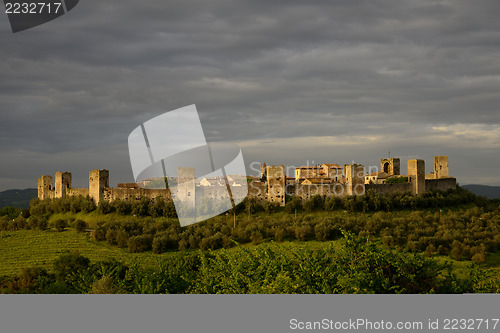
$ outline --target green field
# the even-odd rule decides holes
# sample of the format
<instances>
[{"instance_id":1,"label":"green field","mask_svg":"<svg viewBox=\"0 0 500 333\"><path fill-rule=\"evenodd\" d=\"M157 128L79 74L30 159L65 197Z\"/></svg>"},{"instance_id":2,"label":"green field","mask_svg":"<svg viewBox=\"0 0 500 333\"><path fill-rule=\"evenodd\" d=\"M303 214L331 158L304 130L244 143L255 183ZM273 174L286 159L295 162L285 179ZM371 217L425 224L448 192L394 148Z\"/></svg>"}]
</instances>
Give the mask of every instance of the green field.
<instances>
[{"instance_id":1,"label":"green field","mask_svg":"<svg viewBox=\"0 0 500 333\"><path fill-rule=\"evenodd\" d=\"M132 253L127 250L110 245L105 242L92 241L88 239L88 233L79 233L70 228L63 232L58 232L54 230L41 231L35 230L0 231L0 256L2 260L0 264L0 275L10 276L17 275L22 268L33 267L41 267L51 271L54 260L64 253L77 253L89 258L92 262L114 259L128 265L136 262L142 267L153 267L163 258L170 256L177 251L158 254L150 252ZM310 249L324 248L337 243L337 241L321 242L316 241L300 242L287 242L279 243L287 247ZM470 261L457 261L445 256L436 256L435 259L440 263L447 261L452 263L456 274L460 277L470 264ZM500 253L492 253L481 267L488 268L500 268ZM253 245L247 244L242 247L253 247Z\"/></svg>"},{"instance_id":2,"label":"green field","mask_svg":"<svg viewBox=\"0 0 500 333\"><path fill-rule=\"evenodd\" d=\"M154 265L158 259L169 255L169 253L155 254L151 252L135 253L128 252L128 250L109 245L105 242L97 242L88 240L88 234L77 233L74 229L69 229L63 232L59 232L51 230L46 231L30 230L8 231L0 231L0 257L2 258L0 264L0 276L5 275L9 276L18 274L22 268L31 267L41 267L51 270L52 264L61 254L69 252L78 253L94 261L110 259L114 258L119 261L128 264L137 261L141 264L146 265Z\"/></svg>"},{"instance_id":3,"label":"green field","mask_svg":"<svg viewBox=\"0 0 500 333\"><path fill-rule=\"evenodd\" d=\"M0 263L0 275L10 276L17 275L22 268L33 267L41 267L51 271L54 260L64 253L77 253L94 261L100 261L114 259L128 265L137 262L140 266L149 267L155 266L159 260L169 256L176 252L168 252L160 254L155 254L151 252L132 253L125 249L110 245L105 242L92 241L88 239L88 233L77 233L74 229L70 228L63 232L52 230L43 231L35 230L0 231L0 255L2 259ZM326 247L335 242L324 242L311 241L307 242L282 242L283 246L291 246L295 248L305 248L312 249ZM253 245L241 245L248 248Z\"/></svg>"}]
</instances>

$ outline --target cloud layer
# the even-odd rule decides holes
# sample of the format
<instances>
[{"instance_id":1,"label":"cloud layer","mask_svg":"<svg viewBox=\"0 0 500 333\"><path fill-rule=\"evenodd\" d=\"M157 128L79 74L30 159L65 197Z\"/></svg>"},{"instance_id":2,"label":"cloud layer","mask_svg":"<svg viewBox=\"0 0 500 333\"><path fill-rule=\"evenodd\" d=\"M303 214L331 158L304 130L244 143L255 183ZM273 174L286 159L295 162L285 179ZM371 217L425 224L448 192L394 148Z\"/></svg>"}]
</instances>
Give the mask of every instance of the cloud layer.
<instances>
[{"instance_id":1,"label":"cloud layer","mask_svg":"<svg viewBox=\"0 0 500 333\"><path fill-rule=\"evenodd\" d=\"M481 1L481 5L466 1L367 1L344 2L322 1L232 1L226 0L172 1L123 1L117 2L84 1L63 17L25 32L11 34L6 18L0 22L0 154L0 189L34 187L37 176L67 170L73 172L75 186L86 186L89 169L109 168L113 183L133 180L127 149L127 135L141 123L161 113L191 104L197 105L208 140L237 142L243 147L248 166L253 161L294 165L316 162L348 163L353 160L373 166L391 150L391 155L400 157L404 166L407 158L425 158L429 172L434 154L450 155L450 172L462 183L500 184L498 173L500 138L500 26L498 1Z\"/></svg>"}]
</instances>

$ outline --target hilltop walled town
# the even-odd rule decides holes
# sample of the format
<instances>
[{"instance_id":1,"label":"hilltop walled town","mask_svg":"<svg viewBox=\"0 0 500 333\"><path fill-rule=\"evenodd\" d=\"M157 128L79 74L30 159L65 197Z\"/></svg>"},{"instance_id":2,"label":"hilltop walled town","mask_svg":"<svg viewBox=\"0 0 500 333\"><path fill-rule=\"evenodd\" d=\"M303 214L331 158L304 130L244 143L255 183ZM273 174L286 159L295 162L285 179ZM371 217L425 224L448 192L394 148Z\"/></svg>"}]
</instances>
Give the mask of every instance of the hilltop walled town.
<instances>
[{"instance_id":1,"label":"hilltop walled town","mask_svg":"<svg viewBox=\"0 0 500 333\"><path fill-rule=\"evenodd\" d=\"M229 175L225 177L205 177L200 180L195 177L195 168L179 168L177 178L168 178L168 182L172 181L177 184L175 194L167 187L167 178L146 179L139 183L121 183L115 188L109 187L109 170L90 170L88 188L72 188L72 174L68 172L56 172L54 181L53 176L43 175L38 179L38 196L40 200L70 196L90 196L97 205L102 200L113 201L117 199L126 200L137 200L143 197L154 199L159 197L169 200L176 197L194 203L204 197L217 198L227 197L228 191L232 198L254 197L262 201L266 200L284 206L286 196L294 195L306 200L314 195L343 197L353 195L363 195L370 189L382 195L398 192L410 192L416 195L430 191L444 191L457 188L456 178L449 176L448 156L435 156L433 173L425 174L425 161L421 159L412 159L407 161L407 174L401 174L401 163L399 158L382 158L380 162L380 171L367 173L363 164L347 164L342 167L337 164L324 164L313 166L304 166L295 168L295 177L286 177L285 165L261 165L260 177L248 177L240 175Z\"/></svg>"}]
</instances>

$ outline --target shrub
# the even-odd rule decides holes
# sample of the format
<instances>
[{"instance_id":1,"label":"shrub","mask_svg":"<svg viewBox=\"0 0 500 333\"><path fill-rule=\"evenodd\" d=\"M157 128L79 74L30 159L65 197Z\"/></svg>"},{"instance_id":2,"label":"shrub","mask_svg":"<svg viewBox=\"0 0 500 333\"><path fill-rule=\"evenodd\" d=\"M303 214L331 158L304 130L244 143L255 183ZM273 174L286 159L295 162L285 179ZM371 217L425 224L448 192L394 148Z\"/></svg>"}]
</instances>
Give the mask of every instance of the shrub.
<instances>
[{"instance_id":1,"label":"shrub","mask_svg":"<svg viewBox=\"0 0 500 333\"><path fill-rule=\"evenodd\" d=\"M296 211L294 210L298 210L302 209L302 200L300 197L296 196L291 196L291 198L285 205L285 211L289 213L293 213Z\"/></svg>"},{"instance_id":2,"label":"shrub","mask_svg":"<svg viewBox=\"0 0 500 333\"><path fill-rule=\"evenodd\" d=\"M82 233L86 231L87 225L85 221L78 219L76 221L75 219L74 225L77 232Z\"/></svg>"},{"instance_id":3,"label":"shrub","mask_svg":"<svg viewBox=\"0 0 500 333\"><path fill-rule=\"evenodd\" d=\"M97 210L100 214L108 214L113 212L115 208L114 206L110 204L108 200L100 200L98 205Z\"/></svg>"},{"instance_id":4,"label":"shrub","mask_svg":"<svg viewBox=\"0 0 500 333\"><path fill-rule=\"evenodd\" d=\"M408 183L408 177L402 176L398 177L391 177L386 180L386 184L403 183Z\"/></svg>"},{"instance_id":5,"label":"shrub","mask_svg":"<svg viewBox=\"0 0 500 333\"><path fill-rule=\"evenodd\" d=\"M301 226L297 226L295 229L295 235L297 240L301 241L305 241L307 240L311 233L311 227L308 225L303 225Z\"/></svg>"},{"instance_id":6,"label":"shrub","mask_svg":"<svg viewBox=\"0 0 500 333\"><path fill-rule=\"evenodd\" d=\"M329 239L329 230L327 226L324 222L321 222L314 227L314 231L316 239L319 241L325 241Z\"/></svg>"},{"instance_id":7,"label":"shrub","mask_svg":"<svg viewBox=\"0 0 500 333\"><path fill-rule=\"evenodd\" d=\"M286 231L283 227L280 227L276 228L274 237L276 241L280 242L284 241L284 240L286 236Z\"/></svg>"},{"instance_id":8,"label":"shrub","mask_svg":"<svg viewBox=\"0 0 500 333\"><path fill-rule=\"evenodd\" d=\"M155 236L152 242L152 251L157 254L165 252L168 250L171 250L178 249L179 246L177 241L173 238L167 235L162 235L160 236Z\"/></svg>"},{"instance_id":9,"label":"shrub","mask_svg":"<svg viewBox=\"0 0 500 333\"><path fill-rule=\"evenodd\" d=\"M140 235L138 236L134 236L129 238L128 241L128 248L130 252L144 252L152 249L152 243L153 239L151 235Z\"/></svg>"},{"instance_id":10,"label":"shrub","mask_svg":"<svg viewBox=\"0 0 500 333\"><path fill-rule=\"evenodd\" d=\"M121 215L127 215L131 213L132 207L131 209L131 204L127 201L118 199L113 202L113 204L117 213Z\"/></svg>"},{"instance_id":11,"label":"shrub","mask_svg":"<svg viewBox=\"0 0 500 333\"><path fill-rule=\"evenodd\" d=\"M318 195L314 195L309 199L304 202L303 207L306 212L311 212L323 206L323 199L322 197Z\"/></svg>"},{"instance_id":12,"label":"shrub","mask_svg":"<svg viewBox=\"0 0 500 333\"><path fill-rule=\"evenodd\" d=\"M94 231L94 237L96 241L105 241L106 239L106 235L107 231L105 227L102 225L98 225Z\"/></svg>"},{"instance_id":13,"label":"shrub","mask_svg":"<svg viewBox=\"0 0 500 333\"><path fill-rule=\"evenodd\" d=\"M65 220L61 219L57 219L55 222L55 227L58 232L60 232L64 231L67 226L67 224Z\"/></svg>"},{"instance_id":14,"label":"shrub","mask_svg":"<svg viewBox=\"0 0 500 333\"><path fill-rule=\"evenodd\" d=\"M116 232L116 238L115 236L116 243L118 247L124 248L128 247L128 242L129 236L126 231L120 228Z\"/></svg>"},{"instance_id":15,"label":"shrub","mask_svg":"<svg viewBox=\"0 0 500 333\"><path fill-rule=\"evenodd\" d=\"M108 229L106 232L106 239L107 243L112 245L116 245L116 230L112 229Z\"/></svg>"}]
</instances>

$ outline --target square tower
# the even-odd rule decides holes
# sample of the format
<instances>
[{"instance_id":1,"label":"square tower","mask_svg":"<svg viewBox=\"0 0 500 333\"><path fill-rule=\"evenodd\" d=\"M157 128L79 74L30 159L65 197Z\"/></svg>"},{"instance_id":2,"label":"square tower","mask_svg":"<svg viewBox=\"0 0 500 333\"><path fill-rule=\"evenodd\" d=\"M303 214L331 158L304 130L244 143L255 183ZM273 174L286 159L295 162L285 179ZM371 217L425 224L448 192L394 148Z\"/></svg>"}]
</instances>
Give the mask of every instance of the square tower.
<instances>
[{"instance_id":1,"label":"square tower","mask_svg":"<svg viewBox=\"0 0 500 333\"><path fill-rule=\"evenodd\" d=\"M398 158L383 158L380 163L381 167L380 166L380 171L384 172L390 175L400 175L400 159Z\"/></svg>"},{"instance_id":2,"label":"square tower","mask_svg":"<svg viewBox=\"0 0 500 333\"><path fill-rule=\"evenodd\" d=\"M435 156L434 159L434 174L436 179L443 178L448 178L449 176L448 161L448 156Z\"/></svg>"},{"instance_id":3,"label":"square tower","mask_svg":"<svg viewBox=\"0 0 500 333\"><path fill-rule=\"evenodd\" d=\"M425 192L425 161L421 159L414 159L412 160L408 160L408 176L411 180L412 186L412 193L415 195L421 194Z\"/></svg>"},{"instance_id":4,"label":"square tower","mask_svg":"<svg viewBox=\"0 0 500 333\"><path fill-rule=\"evenodd\" d=\"M265 161L262 165L261 163L260 173L260 177L262 181L263 179L265 182L266 174L266 166L267 168Z\"/></svg>"},{"instance_id":5,"label":"square tower","mask_svg":"<svg viewBox=\"0 0 500 333\"><path fill-rule=\"evenodd\" d=\"M267 196L268 200L272 202L276 202L283 206L285 205L285 182L286 178L284 165L275 165L269 166L269 164L266 168L267 180Z\"/></svg>"},{"instance_id":6,"label":"square tower","mask_svg":"<svg viewBox=\"0 0 500 333\"><path fill-rule=\"evenodd\" d=\"M348 195L365 195L365 169L363 165L359 164L352 164L350 165L345 165L344 167L346 180L347 190Z\"/></svg>"},{"instance_id":7,"label":"square tower","mask_svg":"<svg viewBox=\"0 0 500 333\"><path fill-rule=\"evenodd\" d=\"M72 178L72 176L70 172L56 172L55 177L55 198L62 198L66 196L67 190L71 188Z\"/></svg>"},{"instance_id":8,"label":"square tower","mask_svg":"<svg viewBox=\"0 0 500 333\"><path fill-rule=\"evenodd\" d=\"M89 172L89 195L94 201L96 205L103 199L104 195L104 189L109 187L109 170L103 169L101 170L93 170Z\"/></svg>"},{"instance_id":9,"label":"square tower","mask_svg":"<svg viewBox=\"0 0 500 333\"><path fill-rule=\"evenodd\" d=\"M41 200L52 198L53 198L53 190L52 186L53 182L53 177L49 175L42 175L38 180L38 198Z\"/></svg>"},{"instance_id":10,"label":"square tower","mask_svg":"<svg viewBox=\"0 0 500 333\"><path fill-rule=\"evenodd\" d=\"M178 172L177 197L182 201L185 208L194 209L196 201L195 172L195 168L187 167L179 167Z\"/></svg>"}]
</instances>

